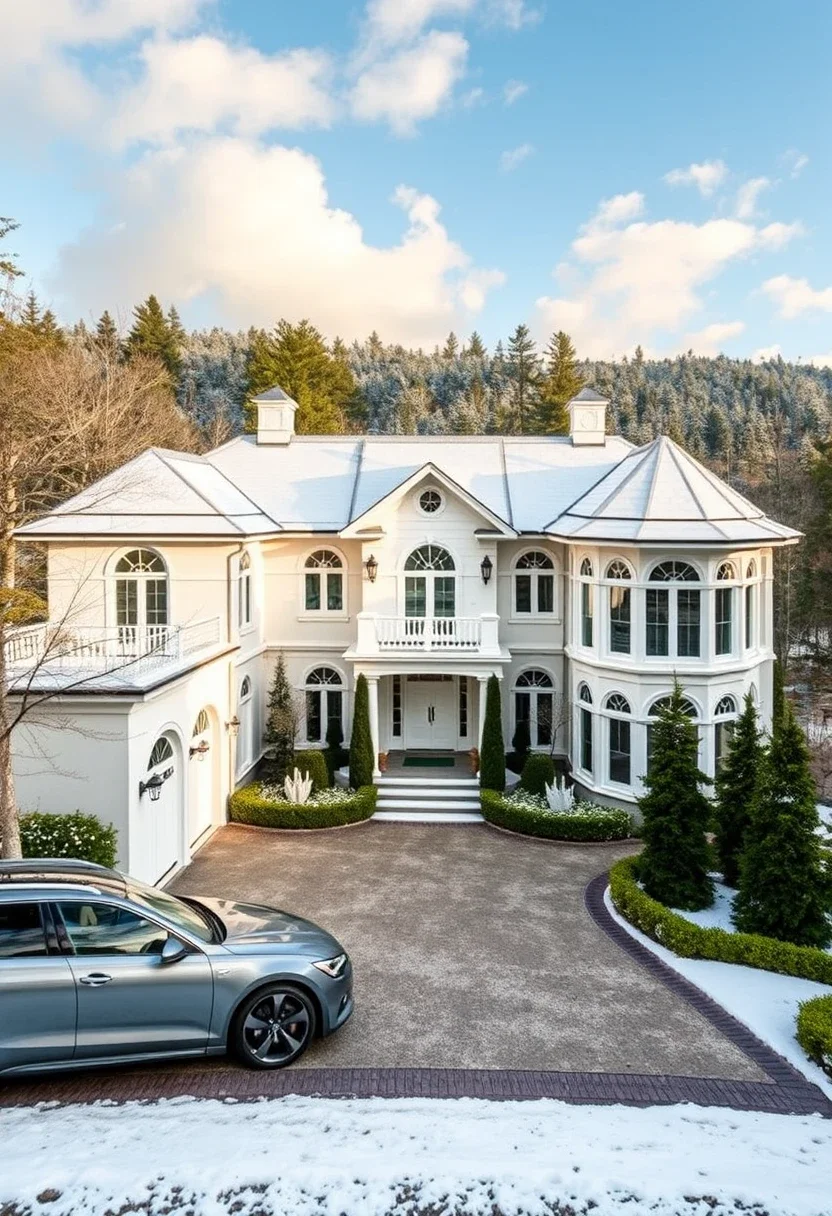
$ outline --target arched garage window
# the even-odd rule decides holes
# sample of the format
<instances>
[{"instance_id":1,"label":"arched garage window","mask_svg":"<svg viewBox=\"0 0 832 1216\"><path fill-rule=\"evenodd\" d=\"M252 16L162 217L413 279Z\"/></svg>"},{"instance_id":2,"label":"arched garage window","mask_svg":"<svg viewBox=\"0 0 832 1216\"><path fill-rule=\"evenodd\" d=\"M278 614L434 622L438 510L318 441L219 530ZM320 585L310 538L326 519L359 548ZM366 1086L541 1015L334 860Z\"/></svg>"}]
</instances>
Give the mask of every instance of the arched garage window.
<instances>
[{"instance_id":1,"label":"arched garage window","mask_svg":"<svg viewBox=\"0 0 832 1216\"><path fill-rule=\"evenodd\" d=\"M617 784L631 786L631 709L629 701L622 694L612 693L606 699L605 706L608 716L609 739L608 756L609 782Z\"/></svg>"},{"instance_id":2,"label":"arched garage window","mask_svg":"<svg viewBox=\"0 0 832 1216\"><path fill-rule=\"evenodd\" d=\"M550 746L553 740L553 680L549 674L536 668L520 673L515 683L514 692L515 730L519 722L528 721L532 746Z\"/></svg>"},{"instance_id":3,"label":"arched garage window","mask_svg":"<svg viewBox=\"0 0 832 1216\"><path fill-rule=\"evenodd\" d=\"M325 666L314 669L307 677L305 688L306 716L306 741L312 743L325 743L330 725L337 724L343 735L343 689L341 674L333 668Z\"/></svg>"}]
</instances>

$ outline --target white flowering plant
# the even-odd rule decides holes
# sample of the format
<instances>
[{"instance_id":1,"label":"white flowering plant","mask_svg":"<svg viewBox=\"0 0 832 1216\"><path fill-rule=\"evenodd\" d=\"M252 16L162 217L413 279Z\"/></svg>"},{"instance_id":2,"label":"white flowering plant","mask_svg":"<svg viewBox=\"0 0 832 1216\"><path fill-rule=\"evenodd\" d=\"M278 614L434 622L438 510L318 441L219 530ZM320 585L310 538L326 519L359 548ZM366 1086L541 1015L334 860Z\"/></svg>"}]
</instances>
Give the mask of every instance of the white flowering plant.
<instances>
[{"instance_id":1,"label":"white flowering plant","mask_svg":"<svg viewBox=\"0 0 832 1216\"><path fill-rule=\"evenodd\" d=\"M34 812L20 816L21 847L25 858L71 858L89 861L111 868L115 866L117 853L117 833L114 826L102 823L98 817L78 811L70 814L57 814Z\"/></svg>"}]
</instances>

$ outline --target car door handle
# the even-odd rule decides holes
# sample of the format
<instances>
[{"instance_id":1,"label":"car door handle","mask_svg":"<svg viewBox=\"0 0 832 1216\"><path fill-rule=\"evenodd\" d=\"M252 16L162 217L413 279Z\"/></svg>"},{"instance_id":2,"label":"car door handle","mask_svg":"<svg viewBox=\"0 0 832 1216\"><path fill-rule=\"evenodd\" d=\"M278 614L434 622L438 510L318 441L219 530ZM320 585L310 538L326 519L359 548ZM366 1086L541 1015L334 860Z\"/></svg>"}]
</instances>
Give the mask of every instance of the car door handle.
<instances>
[{"instance_id":1,"label":"car door handle","mask_svg":"<svg viewBox=\"0 0 832 1216\"><path fill-rule=\"evenodd\" d=\"M80 977L80 983L89 986L102 986L112 981L112 975L101 973L91 973L87 975Z\"/></svg>"}]
</instances>

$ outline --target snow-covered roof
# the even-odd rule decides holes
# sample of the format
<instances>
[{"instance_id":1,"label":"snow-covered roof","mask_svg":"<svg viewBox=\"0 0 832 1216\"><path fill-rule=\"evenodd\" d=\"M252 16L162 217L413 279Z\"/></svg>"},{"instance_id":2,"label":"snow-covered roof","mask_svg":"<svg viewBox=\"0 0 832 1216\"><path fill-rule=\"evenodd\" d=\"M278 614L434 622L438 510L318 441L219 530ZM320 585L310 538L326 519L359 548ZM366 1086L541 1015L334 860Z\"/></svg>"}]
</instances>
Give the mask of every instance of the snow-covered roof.
<instances>
[{"instance_id":1,"label":"snow-covered roof","mask_svg":"<svg viewBox=\"0 0 832 1216\"><path fill-rule=\"evenodd\" d=\"M608 436L603 444L574 446L568 437L489 436L427 437L373 436L293 436L289 444L259 444L246 434L201 457L152 448L41 519L20 529L21 534L42 538L73 535L235 537L287 531L340 533L429 466L511 530L585 540L698 543L774 543L795 538L800 534L773 521L665 437L636 450L621 437Z\"/></svg>"}]
</instances>

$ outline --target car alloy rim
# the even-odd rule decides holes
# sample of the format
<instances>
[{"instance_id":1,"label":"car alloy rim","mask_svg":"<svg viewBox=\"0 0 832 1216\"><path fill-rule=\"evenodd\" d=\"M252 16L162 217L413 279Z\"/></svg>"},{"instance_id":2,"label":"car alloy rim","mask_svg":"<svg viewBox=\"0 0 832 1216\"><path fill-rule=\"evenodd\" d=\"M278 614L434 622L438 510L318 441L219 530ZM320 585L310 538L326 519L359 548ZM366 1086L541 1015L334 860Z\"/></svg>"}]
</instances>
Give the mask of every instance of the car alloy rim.
<instances>
[{"instance_id":1,"label":"car alloy rim","mask_svg":"<svg viewBox=\"0 0 832 1216\"><path fill-rule=\"evenodd\" d=\"M301 999L295 993L277 992L266 996L254 1005L244 1021L243 1034L247 1049L254 1059L268 1063L282 1062L298 1053L304 1045L310 1030L309 1013Z\"/></svg>"}]
</instances>

